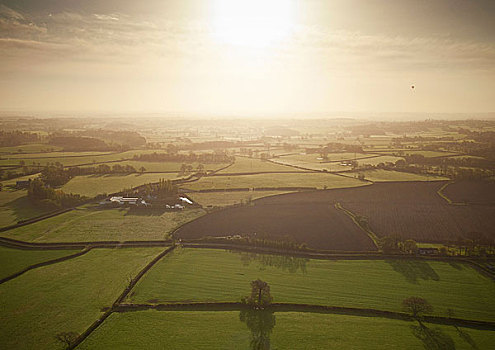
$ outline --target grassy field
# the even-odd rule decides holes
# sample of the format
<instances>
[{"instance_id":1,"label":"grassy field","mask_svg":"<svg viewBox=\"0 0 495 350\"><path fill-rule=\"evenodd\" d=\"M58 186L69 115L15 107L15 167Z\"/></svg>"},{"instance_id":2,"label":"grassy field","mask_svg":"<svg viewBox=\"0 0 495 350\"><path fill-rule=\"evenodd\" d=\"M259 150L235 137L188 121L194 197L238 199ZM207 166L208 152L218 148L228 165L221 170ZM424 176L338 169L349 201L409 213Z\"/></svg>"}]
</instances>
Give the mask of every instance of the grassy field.
<instances>
[{"instance_id":1,"label":"grassy field","mask_svg":"<svg viewBox=\"0 0 495 350\"><path fill-rule=\"evenodd\" d=\"M90 197L105 193L107 194L119 192L125 188L133 188L148 183L153 183L157 182L161 179L170 180L178 178L178 174L170 173L154 173L148 174L137 174L119 175L115 174L103 175L95 175L77 176L73 178L60 189L67 193L74 193Z\"/></svg>"},{"instance_id":2,"label":"grassy field","mask_svg":"<svg viewBox=\"0 0 495 350\"><path fill-rule=\"evenodd\" d=\"M28 199L26 190L12 190L4 188L2 192L0 192L0 227L3 227L15 224L20 220L24 220L44 214L48 211L44 208L32 204Z\"/></svg>"},{"instance_id":3,"label":"grassy field","mask_svg":"<svg viewBox=\"0 0 495 350\"><path fill-rule=\"evenodd\" d=\"M259 159L243 157L238 156L233 164L227 168L220 171L219 173L237 173L260 172L280 172L297 171L299 170L290 167L276 164L266 161Z\"/></svg>"},{"instance_id":4,"label":"grassy field","mask_svg":"<svg viewBox=\"0 0 495 350\"><path fill-rule=\"evenodd\" d=\"M217 176L203 177L199 180L194 182L183 184L182 187L190 190L213 189L248 188L254 188L271 187L275 188L282 187L316 187L321 189L325 187L329 189L332 188L340 188L361 186L365 184L361 181L354 179L330 174L320 173L289 173L285 174L261 174L233 176Z\"/></svg>"},{"instance_id":5,"label":"grassy field","mask_svg":"<svg viewBox=\"0 0 495 350\"><path fill-rule=\"evenodd\" d=\"M167 212L155 210L135 212L128 208L105 209L100 210L92 206L85 206L61 215L32 224L4 232L3 236L25 241L48 242L89 241L110 240L114 241L135 240L160 240L167 239L169 235L175 228L204 214L204 209L186 209L182 211L171 211Z\"/></svg>"},{"instance_id":6,"label":"grassy field","mask_svg":"<svg viewBox=\"0 0 495 350\"><path fill-rule=\"evenodd\" d=\"M378 309L383 310L400 311L401 300L412 295L426 298L435 308L435 314L446 316L448 308L454 309L458 317L495 321L495 306L492 301L495 289L494 281L481 275L468 265L429 261L402 261L398 260L382 261L341 261L307 260L276 256L259 255L255 256L219 250L206 250L182 249L164 258L138 284L130 301L138 303L154 302L207 301L239 301L241 297L249 294L249 282L257 278L268 282L275 302L287 302Z\"/></svg>"},{"instance_id":7,"label":"grassy field","mask_svg":"<svg viewBox=\"0 0 495 350\"><path fill-rule=\"evenodd\" d=\"M45 251L25 250L12 249L3 247L0 247L0 278L4 278L17 272L31 265L76 253L78 251L72 250L49 250Z\"/></svg>"},{"instance_id":8,"label":"grassy field","mask_svg":"<svg viewBox=\"0 0 495 350\"><path fill-rule=\"evenodd\" d=\"M235 311L218 312L141 311L137 312L113 314L77 348L84 349L244 349L256 349L251 343L253 335L259 337L261 332L249 328L240 318L239 312ZM419 338L420 334L414 332L418 323L397 320L341 315L287 312L267 315L266 318L274 321L274 327L267 326L263 329L264 339L269 339L270 349L314 350L319 349L364 349L368 350L395 349L425 349L425 343ZM428 329L434 331L434 335L426 340L441 339L453 345L455 349L488 349L495 341L495 332L425 324Z\"/></svg>"},{"instance_id":9,"label":"grassy field","mask_svg":"<svg viewBox=\"0 0 495 350\"><path fill-rule=\"evenodd\" d=\"M402 172L379 169L375 170L371 170L345 173L346 176L351 176L357 178L358 174L364 174L366 180L377 182L402 181L440 181L449 180L448 178L437 176L428 176L421 174L417 174Z\"/></svg>"},{"instance_id":10,"label":"grassy field","mask_svg":"<svg viewBox=\"0 0 495 350\"><path fill-rule=\"evenodd\" d=\"M186 194L194 201L198 203L203 206L217 206L219 207L232 205L257 199L265 197L288 193L288 191L241 191L227 192L223 191L221 192L190 193Z\"/></svg>"},{"instance_id":11,"label":"grassy field","mask_svg":"<svg viewBox=\"0 0 495 350\"><path fill-rule=\"evenodd\" d=\"M321 156L318 154L296 154L275 158L272 160L278 163L296 166L308 169L319 170L336 171L340 171L349 169L349 167L340 165L339 161L346 160L352 160L372 156L372 154L351 153L342 153L332 153L328 154L328 160L324 161L318 158Z\"/></svg>"},{"instance_id":12,"label":"grassy field","mask_svg":"<svg viewBox=\"0 0 495 350\"><path fill-rule=\"evenodd\" d=\"M17 278L0 285L0 321L2 325L0 329L0 343L4 349L63 349L62 344L56 342L55 335L60 332L72 331L81 333L102 314L101 308L110 306L127 285L129 276L134 276L164 248L150 248L148 249L120 249L110 250L104 249L94 250L80 257L30 271Z\"/></svg>"}]
</instances>

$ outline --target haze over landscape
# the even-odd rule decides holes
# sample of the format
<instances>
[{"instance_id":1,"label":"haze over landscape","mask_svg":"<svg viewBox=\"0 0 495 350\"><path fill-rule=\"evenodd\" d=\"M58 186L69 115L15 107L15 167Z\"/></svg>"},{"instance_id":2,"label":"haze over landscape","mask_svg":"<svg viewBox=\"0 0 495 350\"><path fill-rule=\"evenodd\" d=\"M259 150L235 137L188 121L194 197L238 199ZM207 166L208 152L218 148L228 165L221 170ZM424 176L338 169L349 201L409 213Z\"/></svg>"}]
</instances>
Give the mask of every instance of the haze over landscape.
<instances>
[{"instance_id":1,"label":"haze over landscape","mask_svg":"<svg viewBox=\"0 0 495 350\"><path fill-rule=\"evenodd\" d=\"M157 349L338 350L493 350L495 336L495 0L0 0L0 349L39 350Z\"/></svg>"},{"instance_id":2,"label":"haze over landscape","mask_svg":"<svg viewBox=\"0 0 495 350\"><path fill-rule=\"evenodd\" d=\"M462 0L412 1L361 0L313 1L292 0L248 1L211 0L82 1L70 0L1 0L0 6L0 109L6 110L37 112L45 111L80 112L177 112L212 115L287 114L325 112L376 112L477 113L495 111L495 27L495 3L490 0L466 1Z\"/></svg>"}]
</instances>

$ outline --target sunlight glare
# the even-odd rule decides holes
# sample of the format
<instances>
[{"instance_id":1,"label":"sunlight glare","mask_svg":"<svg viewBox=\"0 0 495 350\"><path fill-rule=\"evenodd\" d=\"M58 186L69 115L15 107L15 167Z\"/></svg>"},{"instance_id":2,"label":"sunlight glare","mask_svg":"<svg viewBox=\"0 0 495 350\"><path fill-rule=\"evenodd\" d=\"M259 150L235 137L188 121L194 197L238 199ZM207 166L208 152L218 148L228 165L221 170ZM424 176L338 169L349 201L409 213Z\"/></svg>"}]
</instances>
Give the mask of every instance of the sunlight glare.
<instances>
[{"instance_id":1,"label":"sunlight glare","mask_svg":"<svg viewBox=\"0 0 495 350\"><path fill-rule=\"evenodd\" d=\"M213 22L213 32L215 39L219 42L224 44L254 48L266 48L271 46L288 38L291 34L295 19L295 11L294 0L216 0L214 5Z\"/></svg>"}]
</instances>

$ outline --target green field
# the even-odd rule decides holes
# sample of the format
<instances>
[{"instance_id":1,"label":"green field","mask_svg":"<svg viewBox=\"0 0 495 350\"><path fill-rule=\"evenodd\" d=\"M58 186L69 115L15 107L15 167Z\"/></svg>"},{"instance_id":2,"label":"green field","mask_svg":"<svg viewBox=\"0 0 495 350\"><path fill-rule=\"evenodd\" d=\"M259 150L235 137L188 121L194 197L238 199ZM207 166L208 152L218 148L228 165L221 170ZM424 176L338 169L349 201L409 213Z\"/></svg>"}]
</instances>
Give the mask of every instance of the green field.
<instances>
[{"instance_id":1,"label":"green field","mask_svg":"<svg viewBox=\"0 0 495 350\"><path fill-rule=\"evenodd\" d=\"M128 208L104 209L100 210L96 207L88 205L66 213L32 224L3 232L3 236L25 241L48 242L96 241L103 240L119 241L132 240L160 240L167 239L172 231L179 226L204 214L204 209L187 209L180 211L167 211L150 209L136 212Z\"/></svg>"},{"instance_id":2,"label":"green field","mask_svg":"<svg viewBox=\"0 0 495 350\"><path fill-rule=\"evenodd\" d=\"M62 345L56 341L55 335L60 332L72 331L81 333L102 314L101 309L112 305L128 283L129 276L134 276L164 248L150 248L148 249L118 249L112 250L104 249L94 250L80 257L56 264L29 271L21 276L0 285L0 321L2 325L0 329L0 343L4 349L63 349Z\"/></svg>"},{"instance_id":3,"label":"green field","mask_svg":"<svg viewBox=\"0 0 495 350\"><path fill-rule=\"evenodd\" d=\"M440 339L454 345L456 349L475 349L488 349L495 341L495 332L425 324L428 329L434 331L433 335L424 342L417 337L422 335L415 332L418 323L374 317L364 317L341 315L287 312L283 313L279 312L265 315L266 321L263 328L257 329L241 321L239 312L235 311L218 312L140 311L127 313L112 314L105 322L80 345L78 349L230 349L250 350L258 349L251 344L252 337L269 339L270 349L314 350L321 349L364 349L368 350L395 349L425 349L425 342Z\"/></svg>"},{"instance_id":4,"label":"green field","mask_svg":"<svg viewBox=\"0 0 495 350\"><path fill-rule=\"evenodd\" d=\"M3 188L5 189L0 194L0 227L3 227L15 224L19 221L35 217L46 213L47 209L36 205L29 201L26 190L12 190Z\"/></svg>"},{"instance_id":5,"label":"green field","mask_svg":"<svg viewBox=\"0 0 495 350\"><path fill-rule=\"evenodd\" d=\"M301 167L303 168L315 170L340 171L349 169L351 167L340 165L340 161L359 159L373 156L372 154L352 153L329 153L327 160L320 159L320 154L293 154L291 155L278 157L273 159L277 163Z\"/></svg>"},{"instance_id":6,"label":"green field","mask_svg":"<svg viewBox=\"0 0 495 350\"><path fill-rule=\"evenodd\" d=\"M286 166L275 164L268 161L261 160L261 159L242 157L237 156L234 163L230 166L222 170L218 173L237 173L260 172L281 172L298 171L298 169Z\"/></svg>"},{"instance_id":7,"label":"green field","mask_svg":"<svg viewBox=\"0 0 495 350\"><path fill-rule=\"evenodd\" d=\"M203 177L197 181L183 184L182 187L190 190L213 189L250 188L260 188L267 187L271 188L290 187L316 187L320 189L325 188L336 188L355 187L365 185L362 181L331 174L319 173L283 173L279 174L260 174L232 176L215 176Z\"/></svg>"},{"instance_id":8,"label":"green field","mask_svg":"<svg viewBox=\"0 0 495 350\"><path fill-rule=\"evenodd\" d=\"M159 181L160 179L171 180L178 178L178 174L172 173L152 173L148 174L137 174L119 175L115 174L103 175L95 175L77 176L73 178L60 189L67 193L74 193L89 197L93 197L99 194L109 194L119 192L126 188L133 188L148 183L154 183Z\"/></svg>"},{"instance_id":9,"label":"green field","mask_svg":"<svg viewBox=\"0 0 495 350\"><path fill-rule=\"evenodd\" d=\"M76 250L47 250L43 251L10 249L11 248L0 247L0 279L11 275L26 268L31 265L65 256L73 254L77 252Z\"/></svg>"},{"instance_id":10,"label":"green field","mask_svg":"<svg viewBox=\"0 0 495 350\"><path fill-rule=\"evenodd\" d=\"M402 172L380 169L375 170L370 170L344 173L344 175L353 177L357 178L359 174L363 174L366 180L377 182L402 181L444 181L449 179L444 177L438 176L428 176L421 174L417 174Z\"/></svg>"},{"instance_id":11,"label":"green field","mask_svg":"<svg viewBox=\"0 0 495 350\"><path fill-rule=\"evenodd\" d=\"M232 205L241 203L269 196L277 195L287 193L291 193L287 191L236 191L230 192L222 191L220 192L213 192L197 193L193 192L187 194L191 199L204 207L207 206L217 206L219 207Z\"/></svg>"},{"instance_id":12,"label":"green field","mask_svg":"<svg viewBox=\"0 0 495 350\"><path fill-rule=\"evenodd\" d=\"M130 301L138 303L155 302L204 301L237 301L249 291L249 282L257 278L268 282L275 302L298 303L378 309L383 310L400 311L401 300L410 296L419 296L428 300L435 308L435 314L445 316L449 308L454 309L458 317L495 321L495 305L492 301L495 290L494 282L467 265L431 261L393 260L385 261L355 260L344 261L306 260L276 256L259 255L254 258L250 255L218 250L181 249L164 258L138 284Z\"/></svg>"}]
</instances>

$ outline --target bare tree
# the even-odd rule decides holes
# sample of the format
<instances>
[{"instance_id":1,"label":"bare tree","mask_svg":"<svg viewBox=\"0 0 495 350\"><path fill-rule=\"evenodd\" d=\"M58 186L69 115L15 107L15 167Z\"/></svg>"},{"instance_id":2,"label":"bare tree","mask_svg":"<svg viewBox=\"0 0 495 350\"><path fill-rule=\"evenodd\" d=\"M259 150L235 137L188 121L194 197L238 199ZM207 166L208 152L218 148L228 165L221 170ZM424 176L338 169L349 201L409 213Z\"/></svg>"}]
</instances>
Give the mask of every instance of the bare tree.
<instances>
[{"instance_id":1,"label":"bare tree","mask_svg":"<svg viewBox=\"0 0 495 350\"><path fill-rule=\"evenodd\" d=\"M423 298L419 297L411 297L404 299L402 302L402 306L404 310L405 311L411 313L412 317L417 319L418 318L424 313L429 313L433 312L433 308L428 302L428 301Z\"/></svg>"}]
</instances>

